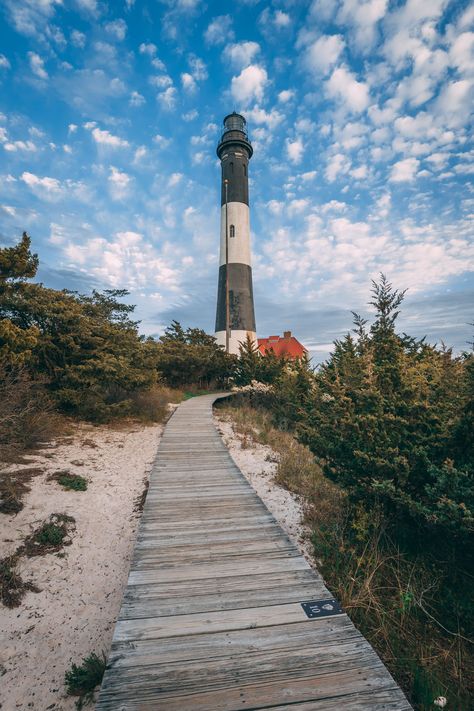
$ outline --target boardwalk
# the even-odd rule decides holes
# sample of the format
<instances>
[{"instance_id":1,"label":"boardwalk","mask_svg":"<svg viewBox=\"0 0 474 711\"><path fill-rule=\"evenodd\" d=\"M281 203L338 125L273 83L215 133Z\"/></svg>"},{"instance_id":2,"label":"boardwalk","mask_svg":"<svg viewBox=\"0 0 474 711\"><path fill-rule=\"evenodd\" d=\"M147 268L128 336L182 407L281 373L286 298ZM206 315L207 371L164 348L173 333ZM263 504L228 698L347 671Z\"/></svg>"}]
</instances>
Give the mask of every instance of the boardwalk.
<instances>
[{"instance_id":1,"label":"boardwalk","mask_svg":"<svg viewBox=\"0 0 474 711\"><path fill-rule=\"evenodd\" d=\"M183 402L168 423L155 462L125 594L116 627L107 668L96 710L101 711L231 711L257 709L341 711L409 710L411 706L366 640L358 633L345 613L309 619L301 602L332 600L319 575L313 571L273 518L233 462L212 422L212 404L216 396L206 396ZM322 615L322 605L313 607L314 614Z\"/></svg>"}]
</instances>

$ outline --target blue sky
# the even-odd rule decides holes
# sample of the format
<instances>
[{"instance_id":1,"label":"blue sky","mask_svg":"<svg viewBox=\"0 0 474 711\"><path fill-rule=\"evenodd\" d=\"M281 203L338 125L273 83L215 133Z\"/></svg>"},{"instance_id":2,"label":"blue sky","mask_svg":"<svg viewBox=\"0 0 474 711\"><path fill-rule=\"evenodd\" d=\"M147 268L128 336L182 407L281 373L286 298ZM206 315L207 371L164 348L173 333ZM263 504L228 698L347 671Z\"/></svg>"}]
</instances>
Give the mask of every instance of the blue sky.
<instances>
[{"instance_id":1,"label":"blue sky","mask_svg":"<svg viewBox=\"0 0 474 711\"><path fill-rule=\"evenodd\" d=\"M41 259L40 278L49 286L87 291L93 288L128 288L144 333L158 335L172 318L213 331L217 281L219 230L219 167L215 152L223 116L234 109L247 116L254 153L250 168L252 246L257 332L261 337L291 329L309 348L316 361L326 357L332 341L350 329L352 309L369 316L369 282L382 270L397 287L409 290L400 326L409 333L465 349L474 319L473 167L470 123L474 66L474 6L461 0L233 0L108 0L0 0L0 240L12 245L26 228Z\"/></svg>"}]
</instances>

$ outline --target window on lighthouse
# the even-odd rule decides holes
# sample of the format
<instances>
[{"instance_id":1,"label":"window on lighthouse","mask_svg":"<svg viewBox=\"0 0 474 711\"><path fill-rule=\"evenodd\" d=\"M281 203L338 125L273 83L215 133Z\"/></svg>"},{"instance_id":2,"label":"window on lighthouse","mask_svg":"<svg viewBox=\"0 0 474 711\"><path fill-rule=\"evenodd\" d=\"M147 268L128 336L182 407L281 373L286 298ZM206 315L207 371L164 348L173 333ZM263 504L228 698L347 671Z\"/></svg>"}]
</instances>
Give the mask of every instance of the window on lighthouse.
<instances>
[{"instance_id":1,"label":"window on lighthouse","mask_svg":"<svg viewBox=\"0 0 474 711\"><path fill-rule=\"evenodd\" d=\"M235 236L235 227L234 225L230 225L230 238L234 238Z\"/></svg>"}]
</instances>

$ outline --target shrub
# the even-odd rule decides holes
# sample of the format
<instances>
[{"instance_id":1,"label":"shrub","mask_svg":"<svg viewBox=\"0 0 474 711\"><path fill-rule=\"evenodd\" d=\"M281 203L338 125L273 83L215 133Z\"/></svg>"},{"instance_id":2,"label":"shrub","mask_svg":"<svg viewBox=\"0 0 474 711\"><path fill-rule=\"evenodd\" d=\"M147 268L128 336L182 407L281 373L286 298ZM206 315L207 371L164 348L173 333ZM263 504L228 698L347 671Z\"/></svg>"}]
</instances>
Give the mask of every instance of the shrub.
<instances>
[{"instance_id":1,"label":"shrub","mask_svg":"<svg viewBox=\"0 0 474 711\"><path fill-rule=\"evenodd\" d=\"M130 410L130 414L146 422L165 422L168 418L170 414L169 404L181 402L182 394L180 390L169 388L158 384L147 390L142 390L132 394L130 398L131 403Z\"/></svg>"},{"instance_id":2,"label":"shrub","mask_svg":"<svg viewBox=\"0 0 474 711\"><path fill-rule=\"evenodd\" d=\"M82 660L81 665L72 664L72 668L65 673L65 681L67 693L74 696L80 696L76 703L76 708L80 710L85 705L93 702L95 688L101 684L106 666L106 657L103 652L100 657L96 653L92 653Z\"/></svg>"},{"instance_id":3,"label":"shrub","mask_svg":"<svg viewBox=\"0 0 474 711\"><path fill-rule=\"evenodd\" d=\"M53 474L48 478L51 480L55 480L62 486L66 489L78 491L83 491L87 490L88 484L87 480L83 477L79 475L71 474L67 471L60 471Z\"/></svg>"},{"instance_id":4,"label":"shrub","mask_svg":"<svg viewBox=\"0 0 474 711\"><path fill-rule=\"evenodd\" d=\"M33 448L57 436L62 433L64 426L63 422L55 412L51 400L46 391L44 381L34 381L29 374L24 366L10 366L0 365L0 455L4 461L15 459L22 450Z\"/></svg>"},{"instance_id":5,"label":"shrub","mask_svg":"<svg viewBox=\"0 0 474 711\"><path fill-rule=\"evenodd\" d=\"M236 361L236 357L225 353L223 349L217 345L216 339L200 329L194 328L183 329L177 321L173 321L159 341L157 348L157 368L163 380L171 387L181 387L192 384L200 388L209 388L226 384L233 371Z\"/></svg>"},{"instance_id":6,"label":"shrub","mask_svg":"<svg viewBox=\"0 0 474 711\"><path fill-rule=\"evenodd\" d=\"M35 275L38 259L29 252L30 238L25 234L20 244L12 248L0 249L0 348L1 362L5 368L25 367L32 378L43 383L54 403L64 412L95 421L106 421L116 416L129 413L129 397L134 392L151 387L157 381L156 364L157 345L153 339L146 339L138 334L137 323L131 319L134 307L121 301L129 293L123 290L94 291L87 296L64 290L60 291L46 288L41 284L25 282Z\"/></svg>"}]
</instances>

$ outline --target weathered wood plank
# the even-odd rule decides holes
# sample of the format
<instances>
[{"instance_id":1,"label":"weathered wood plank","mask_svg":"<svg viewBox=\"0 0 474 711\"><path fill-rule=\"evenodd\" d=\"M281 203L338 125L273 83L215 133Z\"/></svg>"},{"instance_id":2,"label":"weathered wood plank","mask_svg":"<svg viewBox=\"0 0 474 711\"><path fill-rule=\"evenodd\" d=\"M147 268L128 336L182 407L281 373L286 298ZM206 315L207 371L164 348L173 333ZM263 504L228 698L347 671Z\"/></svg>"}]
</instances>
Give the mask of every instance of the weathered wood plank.
<instances>
[{"instance_id":1,"label":"weathered wood plank","mask_svg":"<svg viewBox=\"0 0 474 711\"><path fill-rule=\"evenodd\" d=\"M98 703L97 711L230 711L270 708L298 711L347 709L351 711L408 711L410 705L366 640L359 633L345 614L318 619L308 619L301 605L303 601L332 598L321 578L309 565L271 515L235 465L213 425L211 405L216 396L207 396L182 403L166 426L153 469L123 602Z\"/></svg>"}]
</instances>

